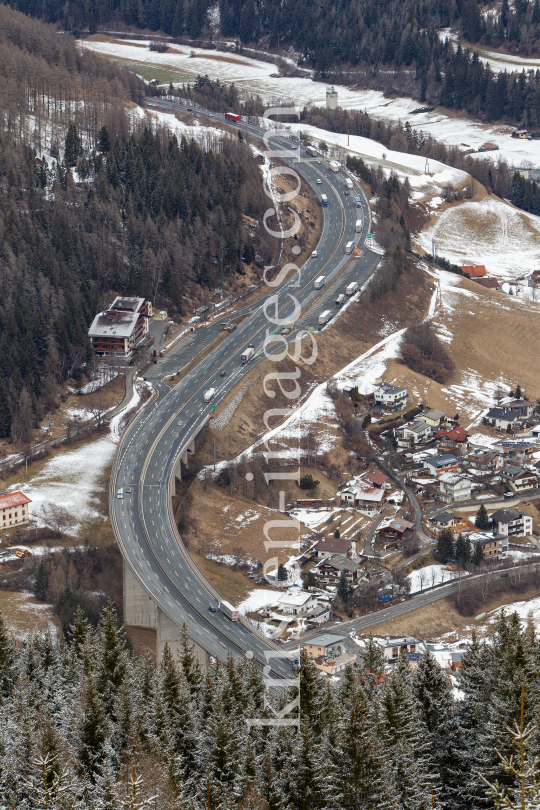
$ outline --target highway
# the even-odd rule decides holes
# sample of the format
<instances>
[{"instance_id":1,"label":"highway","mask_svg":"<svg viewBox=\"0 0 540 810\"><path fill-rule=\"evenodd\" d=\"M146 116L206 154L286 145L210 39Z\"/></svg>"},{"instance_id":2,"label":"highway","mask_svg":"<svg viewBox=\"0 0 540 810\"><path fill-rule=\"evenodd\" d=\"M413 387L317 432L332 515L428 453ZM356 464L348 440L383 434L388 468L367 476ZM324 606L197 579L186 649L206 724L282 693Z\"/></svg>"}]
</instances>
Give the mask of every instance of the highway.
<instances>
[{"instance_id":1,"label":"highway","mask_svg":"<svg viewBox=\"0 0 540 810\"><path fill-rule=\"evenodd\" d=\"M326 163L319 165L302 151L300 162L293 156L285 158L317 192L328 194L329 206L323 209L324 223L316 258L309 258L298 273L252 306L253 312L173 388L162 382L164 377L184 368L219 334L220 322L197 329L159 360L144 376L154 385L158 396L134 421L124 435L117 451L110 484L110 508L112 524L126 563L148 594L165 614L179 626L186 622L191 638L211 655L224 658L230 650L237 656L250 649L260 665L269 666L272 676L278 679L291 676L291 662L276 646L257 634L248 624L232 622L219 612L212 613L208 608L217 606L217 593L202 576L183 547L172 513L170 485L178 457L188 442L207 421L211 413L211 403L203 402L203 392L210 387L216 388L218 398L225 395L263 356L264 338L278 328L268 324L267 312L274 316L276 306L282 321L293 316L294 304L290 296L295 295L303 310L297 326L315 326L326 301L335 298L352 279L364 284L378 265L380 257L363 247L361 257L352 260L344 252L346 243L353 239L362 246L372 221L369 204L359 185L349 195L345 195L345 176L328 172ZM327 276L327 286L320 301L311 307L317 292L312 281L321 274ZM285 139L273 135L271 144L289 153L298 146ZM255 345L255 359L243 366L239 357L248 344ZM241 122L235 126L260 139L264 130ZM355 233L355 224L361 209L363 228L361 233ZM160 101L159 106L185 109L184 105ZM362 196L362 209L354 207L355 194ZM223 116L206 112L209 117L224 122ZM121 487L123 498L116 497Z\"/></svg>"}]
</instances>

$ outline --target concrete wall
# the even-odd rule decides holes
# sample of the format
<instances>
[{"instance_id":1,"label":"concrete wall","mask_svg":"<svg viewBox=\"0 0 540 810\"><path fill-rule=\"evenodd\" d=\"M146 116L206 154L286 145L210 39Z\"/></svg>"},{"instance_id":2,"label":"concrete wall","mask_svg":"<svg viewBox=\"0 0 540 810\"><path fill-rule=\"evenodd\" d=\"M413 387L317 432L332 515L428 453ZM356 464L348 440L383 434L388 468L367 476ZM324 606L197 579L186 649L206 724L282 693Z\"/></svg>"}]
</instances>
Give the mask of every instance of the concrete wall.
<instances>
[{"instance_id":1,"label":"concrete wall","mask_svg":"<svg viewBox=\"0 0 540 810\"><path fill-rule=\"evenodd\" d=\"M181 629L164 613L158 607L157 645L158 664L159 664L165 643L167 642L174 656L180 651L179 637ZM198 655L202 671L206 672L209 665L209 654L193 641L194 652Z\"/></svg>"}]
</instances>

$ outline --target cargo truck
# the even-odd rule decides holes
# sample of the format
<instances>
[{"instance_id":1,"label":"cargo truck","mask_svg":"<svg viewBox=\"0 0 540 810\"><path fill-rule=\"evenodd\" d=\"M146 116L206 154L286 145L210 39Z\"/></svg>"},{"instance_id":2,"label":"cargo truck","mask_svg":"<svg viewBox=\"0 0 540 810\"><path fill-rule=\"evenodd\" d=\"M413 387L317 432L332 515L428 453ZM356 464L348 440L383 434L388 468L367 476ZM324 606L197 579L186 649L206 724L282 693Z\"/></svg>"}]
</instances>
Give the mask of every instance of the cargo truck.
<instances>
[{"instance_id":1,"label":"cargo truck","mask_svg":"<svg viewBox=\"0 0 540 810\"><path fill-rule=\"evenodd\" d=\"M345 300L345 296L344 294L340 294L335 301L335 306L341 307L343 304Z\"/></svg>"},{"instance_id":2,"label":"cargo truck","mask_svg":"<svg viewBox=\"0 0 540 810\"><path fill-rule=\"evenodd\" d=\"M345 253L347 254L351 254L354 246L354 242L352 241L351 241L347 243L345 247Z\"/></svg>"},{"instance_id":3,"label":"cargo truck","mask_svg":"<svg viewBox=\"0 0 540 810\"><path fill-rule=\"evenodd\" d=\"M321 195L321 199L323 207L328 207L328 200L327 195L323 194Z\"/></svg>"},{"instance_id":4,"label":"cargo truck","mask_svg":"<svg viewBox=\"0 0 540 810\"><path fill-rule=\"evenodd\" d=\"M341 167L339 163L335 161L330 161L329 166L330 170L335 173L339 172Z\"/></svg>"},{"instance_id":5,"label":"cargo truck","mask_svg":"<svg viewBox=\"0 0 540 810\"><path fill-rule=\"evenodd\" d=\"M315 281L314 284L314 288L316 289L320 289L325 285L326 279L324 275L320 275Z\"/></svg>"},{"instance_id":6,"label":"cargo truck","mask_svg":"<svg viewBox=\"0 0 540 810\"><path fill-rule=\"evenodd\" d=\"M227 112L224 117L226 119L238 122L240 121L240 116L239 114L235 114L231 112Z\"/></svg>"},{"instance_id":7,"label":"cargo truck","mask_svg":"<svg viewBox=\"0 0 540 810\"><path fill-rule=\"evenodd\" d=\"M204 392L204 400L205 402L209 402L214 398L215 394L215 390L214 388L210 388Z\"/></svg>"},{"instance_id":8,"label":"cargo truck","mask_svg":"<svg viewBox=\"0 0 540 810\"><path fill-rule=\"evenodd\" d=\"M362 231L362 220L360 219L356 221L355 230L358 234L359 233Z\"/></svg>"},{"instance_id":9,"label":"cargo truck","mask_svg":"<svg viewBox=\"0 0 540 810\"><path fill-rule=\"evenodd\" d=\"M241 356L241 363L245 364L251 360L254 354L254 347L253 345L249 345L244 351Z\"/></svg>"},{"instance_id":10,"label":"cargo truck","mask_svg":"<svg viewBox=\"0 0 540 810\"><path fill-rule=\"evenodd\" d=\"M326 310L319 315L319 319L318 320L319 326L326 324L332 317L332 311L330 310Z\"/></svg>"},{"instance_id":11,"label":"cargo truck","mask_svg":"<svg viewBox=\"0 0 540 810\"><path fill-rule=\"evenodd\" d=\"M358 283L356 282L351 282L346 288L346 293L349 297L358 291Z\"/></svg>"},{"instance_id":12,"label":"cargo truck","mask_svg":"<svg viewBox=\"0 0 540 810\"><path fill-rule=\"evenodd\" d=\"M353 188L353 183L351 178L346 178L345 182L347 189L352 190Z\"/></svg>"},{"instance_id":13,"label":"cargo truck","mask_svg":"<svg viewBox=\"0 0 540 810\"><path fill-rule=\"evenodd\" d=\"M223 600L218 603L218 608L220 612L232 621L235 622L239 621L239 612L231 605L227 602Z\"/></svg>"},{"instance_id":14,"label":"cargo truck","mask_svg":"<svg viewBox=\"0 0 540 810\"><path fill-rule=\"evenodd\" d=\"M306 148L306 151L309 155L314 157L315 156L318 154L317 149L312 146L311 145Z\"/></svg>"}]
</instances>

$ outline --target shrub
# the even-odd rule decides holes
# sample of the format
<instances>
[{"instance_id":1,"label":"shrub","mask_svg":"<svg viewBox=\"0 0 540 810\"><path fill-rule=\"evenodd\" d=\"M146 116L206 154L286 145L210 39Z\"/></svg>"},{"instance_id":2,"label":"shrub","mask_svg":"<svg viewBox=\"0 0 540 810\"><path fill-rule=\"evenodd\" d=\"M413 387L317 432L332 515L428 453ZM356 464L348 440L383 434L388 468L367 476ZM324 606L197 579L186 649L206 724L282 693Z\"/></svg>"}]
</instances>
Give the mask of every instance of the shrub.
<instances>
[{"instance_id":1,"label":"shrub","mask_svg":"<svg viewBox=\"0 0 540 810\"><path fill-rule=\"evenodd\" d=\"M437 336L433 327L430 323L422 323L413 328L408 329L403 338L400 351L400 360L412 370L423 374L440 383L445 383L451 378L455 371L455 366L454 362L440 340Z\"/></svg>"},{"instance_id":2,"label":"shrub","mask_svg":"<svg viewBox=\"0 0 540 810\"><path fill-rule=\"evenodd\" d=\"M152 41L149 46L149 50L154 52L163 53L168 50L168 44L164 42L156 41Z\"/></svg>"},{"instance_id":3,"label":"shrub","mask_svg":"<svg viewBox=\"0 0 540 810\"><path fill-rule=\"evenodd\" d=\"M300 478L299 485L300 489L306 490L310 490L315 488L319 485L320 481L314 479L310 474L306 474Z\"/></svg>"}]
</instances>

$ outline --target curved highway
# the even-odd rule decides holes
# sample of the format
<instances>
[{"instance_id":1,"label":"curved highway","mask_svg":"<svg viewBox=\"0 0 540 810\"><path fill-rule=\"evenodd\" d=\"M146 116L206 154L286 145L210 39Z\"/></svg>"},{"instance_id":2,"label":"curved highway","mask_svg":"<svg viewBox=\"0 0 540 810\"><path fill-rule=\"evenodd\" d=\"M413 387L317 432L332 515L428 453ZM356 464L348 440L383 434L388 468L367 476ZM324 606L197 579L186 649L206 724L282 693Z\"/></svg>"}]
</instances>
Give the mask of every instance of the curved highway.
<instances>
[{"instance_id":1,"label":"curved highway","mask_svg":"<svg viewBox=\"0 0 540 810\"><path fill-rule=\"evenodd\" d=\"M259 663L270 668L273 677L282 678L291 676L290 660L272 644L241 622L232 623L218 611L212 614L209 608L217 606L217 593L196 568L183 546L172 513L170 487L179 454L207 421L211 412L211 404L203 402L203 392L209 387L216 387L216 398L224 396L254 364L241 365L240 356L248 343L255 346L254 363L263 357L262 348L269 326L264 307L270 296L278 296L279 317L285 321L293 312L292 294L303 307L298 327L316 326L321 310L333 307L334 298L354 279L363 285L375 269L381 258L363 247L361 257L352 260L344 252L346 243L354 239L361 246L372 223L369 204L359 185L347 196L344 175L331 173L326 162L319 165L302 150L300 162L293 157L285 159L317 193L325 193L329 201L328 208L323 208L324 223L316 258L309 258L301 269L300 279L294 276L250 307L253 312L172 389L161 381L165 376L183 368L218 335L222 325L218 322L195 330L147 372L146 377L155 387L157 395L151 405L141 412L124 435L117 451L110 484L110 508L112 524L126 563L150 597L169 618L180 627L185 621L191 638L211 655L225 657L229 651L239 655L250 649ZM298 154L298 148L285 139L273 135L272 145ZM362 233L355 233L355 224L360 211L354 204L355 194L362 197ZM260 138L264 130L241 122L234 126ZM322 273L327 277L327 285L322 294L314 289L313 280ZM160 101L158 106L184 109L184 105ZM204 112L223 123L224 116ZM122 487L123 498L116 497ZM310 306L318 294L316 306ZM274 304L268 308L274 314Z\"/></svg>"}]
</instances>

